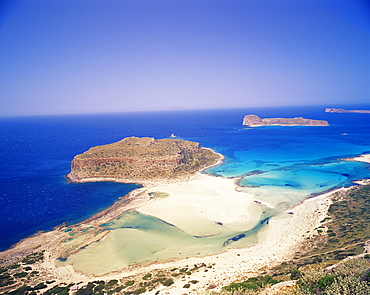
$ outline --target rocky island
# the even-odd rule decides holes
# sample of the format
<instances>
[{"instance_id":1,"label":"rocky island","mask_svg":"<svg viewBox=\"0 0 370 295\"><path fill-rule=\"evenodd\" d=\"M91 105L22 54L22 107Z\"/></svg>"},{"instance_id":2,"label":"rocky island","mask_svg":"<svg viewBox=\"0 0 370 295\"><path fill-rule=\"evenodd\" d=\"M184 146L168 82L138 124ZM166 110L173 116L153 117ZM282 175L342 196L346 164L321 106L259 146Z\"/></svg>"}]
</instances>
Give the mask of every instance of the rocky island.
<instances>
[{"instance_id":1,"label":"rocky island","mask_svg":"<svg viewBox=\"0 0 370 295\"><path fill-rule=\"evenodd\" d=\"M67 176L70 182L106 181L129 182L135 182L139 183L163 180L174 180L189 176L207 167L218 163L224 157L210 149L201 147L199 143L184 140L172 139L160 139L148 138L128 137L114 143L94 147L85 152L74 157L71 166L71 171Z\"/></svg>"},{"instance_id":2,"label":"rocky island","mask_svg":"<svg viewBox=\"0 0 370 295\"><path fill-rule=\"evenodd\" d=\"M332 113L370 113L370 110L348 110L340 108L327 108L326 107L325 112Z\"/></svg>"},{"instance_id":3,"label":"rocky island","mask_svg":"<svg viewBox=\"0 0 370 295\"><path fill-rule=\"evenodd\" d=\"M328 122L324 120L320 120L306 119L302 117L288 118L261 118L256 115L246 115L243 120L243 125L251 127L268 126L274 125L281 126L329 126Z\"/></svg>"}]
</instances>

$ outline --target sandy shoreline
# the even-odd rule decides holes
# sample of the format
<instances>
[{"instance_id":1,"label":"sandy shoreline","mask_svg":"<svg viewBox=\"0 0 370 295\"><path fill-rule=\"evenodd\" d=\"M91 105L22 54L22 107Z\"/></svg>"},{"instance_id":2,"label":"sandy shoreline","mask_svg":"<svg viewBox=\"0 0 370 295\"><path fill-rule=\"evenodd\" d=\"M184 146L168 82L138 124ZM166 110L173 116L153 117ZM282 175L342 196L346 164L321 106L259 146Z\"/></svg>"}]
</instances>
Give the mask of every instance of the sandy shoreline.
<instances>
[{"instance_id":1,"label":"sandy shoreline","mask_svg":"<svg viewBox=\"0 0 370 295\"><path fill-rule=\"evenodd\" d=\"M175 259L169 262L153 263L147 266L133 265L112 273L100 276L86 275L76 271L71 265L56 267L55 260L66 253L70 254L77 252L81 245L85 247L97 241L106 239L107 232L89 232L87 229L98 226L111 220L128 210L140 208L143 212L154 214L159 211L159 207L155 207L158 202L169 205L170 198L155 200L150 200L148 193L158 191L166 192L169 188L170 194L176 195L188 185L193 186L198 182L200 188L207 189L212 186L216 190L207 197L211 197L206 205L214 198L219 198L217 202L213 202L213 208L203 205L200 198L191 200L193 207L200 209L201 213L213 220L218 220L222 223L230 223L237 227L243 225L238 221L248 217L240 211L234 215L239 209L255 203L254 196L245 194L238 195L234 180L221 178L202 174L198 174L191 180L175 183L154 183L130 192L127 197L117 202L111 207L76 225L68 227L61 226L50 232L41 233L23 240L10 249L0 253L0 260L5 261L16 261L17 257L36 251L45 250L45 261L34 266L45 278L67 283L86 282L99 279L118 279L139 276L154 270L190 266L204 263L213 267L208 270L195 272L183 279L176 280L171 287L161 287L145 294L153 294L160 289L160 294L195 294L199 291L210 289L218 290L222 287L234 281L240 281L252 275L256 275L265 270L292 258L307 238L315 235L322 220L326 217L331 201L330 195L336 191L348 190L344 188L307 199L287 212L271 219L269 223L258 235L259 243L255 245L238 249L230 249L224 253L184 259ZM77 244L72 246L64 242L71 237L67 230L71 228L75 231L87 230L81 237ZM185 230L191 232L197 229L193 224L183 224L179 221L171 220ZM230 196L230 189L236 194L229 210L226 210L225 196ZM191 280L199 281L188 289L183 288L184 284ZM176 203L190 196L192 191L181 199L175 199ZM365 155L366 162L370 162L370 155ZM350 160L360 159L364 161L364 155ZM221 184L217 191L217 183Z\"/></svg>"}]
</instances>

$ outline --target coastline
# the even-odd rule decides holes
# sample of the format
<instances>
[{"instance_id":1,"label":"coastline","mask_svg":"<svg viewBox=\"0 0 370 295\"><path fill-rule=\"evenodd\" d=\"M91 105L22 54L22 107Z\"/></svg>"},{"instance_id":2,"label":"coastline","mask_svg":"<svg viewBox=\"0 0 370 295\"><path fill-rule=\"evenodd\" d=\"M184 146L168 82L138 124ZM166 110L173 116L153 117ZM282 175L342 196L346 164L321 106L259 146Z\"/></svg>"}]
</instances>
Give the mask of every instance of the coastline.
<instances>
[{"instance_id":1,"label":"coastline","mask_svg":"<svg viewBox=\"0 0 370 295\"><path fill-rule=\"evenodd\" d=\"M45 278L51 278L60 282L68 282L72 283L92 281L98 279L119 279L138 276L157 269L168 269L174 267L184 267L202 263L213 266L208 272L202 271L196 272L186 277L186 280L195 280L199 282L187 290L188 294L195 294L199 291L210 289L218 290L222 287L234 281L244 280L249 276L256 275L265 270L292 258L307 238L315 235L315 229L320 226L322 220L327 216L327 212L331 202L330 195L338 191L350 189L342 188L306 199L302 203L295 206L288 212L272 218L267 226L259 234L259 243L255 245L238 249L229 249L222 253L200 257L173 259L168 261L154 262L148 265L135 264L122 270L100 276L88 275L78 272L70 265L55 267L55 261L62 252L69 249L60 248L61 243L70 237L66 229L73 228L87 229L92 226L97 226L113 219L126 211L138 208L148 204L149 199L146 193L149 189L156 190L157 186L170 184L166 183L147 183L144 187L133 190L123 199L118 201L109 208L76 225L65 227L61 226L49 232L41 233L23 240L10 249L0 253L0 260L16 260L17 256L24 256L34 251L45 250L45 261L36 266L36 269L45 274ZM145 294L153 294L160 289L173 294L180 294L184 291L183 287L184 282L178 279L171 287L161 287ZM88 237L83 243L85 247L97 241L105 238L108 233L104 232L97 235ZM198 173L194 176L194 180L205 177L214 180L226 180L219 177ZM366 156L366 162L370 161L370 155ZM354 160L360 157L356 157L348 160ZM228 180L235 184L234 180ZM184 180L185 184L190 180Z\"/></svg>"}]
</instances>

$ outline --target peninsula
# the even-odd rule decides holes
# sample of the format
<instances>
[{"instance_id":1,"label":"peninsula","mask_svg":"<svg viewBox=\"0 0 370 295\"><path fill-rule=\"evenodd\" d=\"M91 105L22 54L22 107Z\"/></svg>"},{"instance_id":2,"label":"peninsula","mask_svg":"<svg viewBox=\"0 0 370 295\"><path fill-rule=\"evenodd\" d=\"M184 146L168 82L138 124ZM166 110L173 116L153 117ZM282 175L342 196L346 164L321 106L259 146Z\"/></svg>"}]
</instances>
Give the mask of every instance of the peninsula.
<instances>
[{"instance_id":1,"label":"peninsula","mask_svg":"<svg viewBox=\"0 0 370 295\"><path fill-rule=\"evenodd\" d=\"M250 127L269 126L273 125L282 126L329 126L328 122L324 120L318 120L306 119L302 117L288 118L261 118L256 115L250 114L252 115L246 115L243 120L243 125L249 126Z\"/></svg>"},{"instance_id":2,"label":"peninsula","mask_svg":"<svg viewBox=\"0 0 370 295\"><path fill-rule=\"evenodd\" d=\"M142 138L134 137L128 137L114 143L93 147L87 151L74 157L71 166L71 172L66 176L70 181L75 183L93 181L111 181L135 183L142 183L163 180L174 180L190 176L208 167L216 164L224 157L210 149L201 147L199 143L184 140L172 139L157 139L146 137Z\"/></svg>"},{"instance_id":3,"label":"peninsula","mask_svg":"<svg viewBox=\"0 0 370 295\"><path fill-rule=\"evenodd\" d=\"M370 110L348 110L340 108L327 108L326 107L325 112L332 113L370 113Z\"/></svg>"}]
</instances>

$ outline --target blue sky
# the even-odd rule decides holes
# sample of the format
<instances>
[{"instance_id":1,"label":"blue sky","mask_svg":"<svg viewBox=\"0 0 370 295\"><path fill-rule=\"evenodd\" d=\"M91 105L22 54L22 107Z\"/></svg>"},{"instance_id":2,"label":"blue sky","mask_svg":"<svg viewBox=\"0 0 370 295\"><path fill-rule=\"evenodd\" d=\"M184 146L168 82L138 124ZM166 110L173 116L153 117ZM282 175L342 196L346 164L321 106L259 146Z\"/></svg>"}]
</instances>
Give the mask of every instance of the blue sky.
<instances>
[{"instance_id":1,"label":"blue sky","mask_svg":"<svg viewBox=\"0 0 370 295\"><path fill-rule=\"evenodd\" d=\"M369 1L261 0L48 0L8 1L0 0L0 116L19 115L58 114L194 109L322 104L327 106L352 103L365 103L370 101L370 6Z\"/></svg>"}]
</instances>

